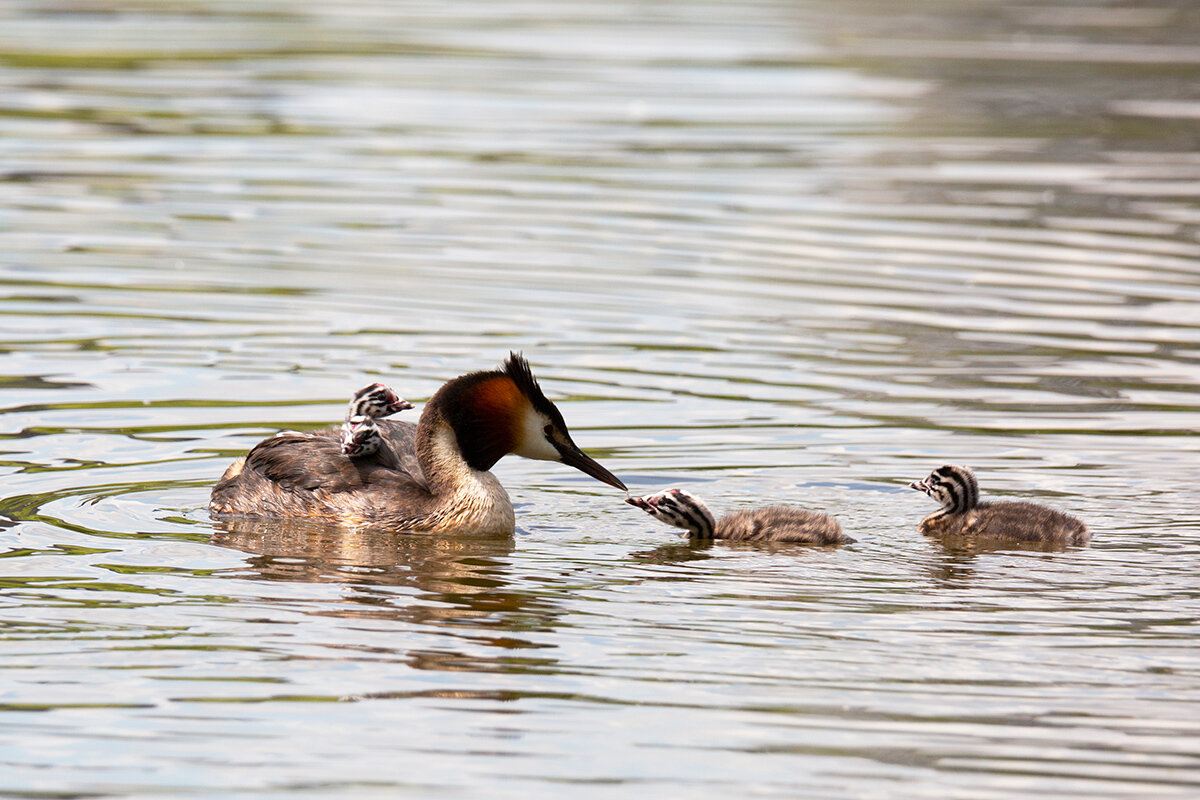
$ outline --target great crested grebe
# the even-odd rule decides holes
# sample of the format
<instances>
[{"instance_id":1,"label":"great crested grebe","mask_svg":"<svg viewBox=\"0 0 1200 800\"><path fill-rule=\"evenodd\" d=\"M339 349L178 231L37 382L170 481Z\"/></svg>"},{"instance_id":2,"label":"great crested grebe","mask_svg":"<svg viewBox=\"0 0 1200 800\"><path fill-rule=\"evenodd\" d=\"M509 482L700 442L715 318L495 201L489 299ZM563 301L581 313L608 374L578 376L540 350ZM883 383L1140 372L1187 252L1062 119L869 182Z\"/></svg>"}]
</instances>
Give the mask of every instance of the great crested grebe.
<instances>
[{"instance_id":1,"label":"great crested grebe","mask_svg":"<svg viewBox=\"0 0 1200 800\"><path fill-rule=\"evenodd\" d=\"M367 442L368 432L359 433L360 444L347 449L346 445L353 437L350 425L355 420L360 427L370 421L372 430L378 436L377 420L404 410L414 408L413 404L402 398L389 387L381 383L374 383L357 391L349 401L345 419L340 431L343 453L352 457L375 455L385 443L380 437ZM276 432L275 437L308 438L322 438L328 435L328 431L309 433L290 430ZM233 463L226 471L223 478L230 478L242 469L246 459L242 457ZM391 424L389 420L382 424Z\"/></svg>"},{"instance_id":2,"label":"great crested grebe","mask_svg":"<svg viewBox=\"0 0 1200 800\"><path fill-rule=\"evenodd\" d=\"M337 428L310 434L280 433L257 444L242 461L233 463L213 489L209 508L214 512L276 517L303 517L350 525L377 525L407 532L434 533L471 532L509 535L515 528L514 510L507 494L490 469L505 454L565 463L611 486L625 490L623 483L574 444L559 410L544 395L524 358L513 352L500 370L471 373L447 382L427 402L418 424L375 420L381 440L379 452L390 451L390 458L350 458L341 451L341 433Z\"/></svg>"},{"instance_id":3,"label":"great crested grebe","mask_svg":"<svg viewBox=\"0 0 1200 800\"><path fill-rule=\"evenodd\" d=\"M923 533L946 536L969 536L1027 542L1083 545L1089 541L1090 535L1085 524L1076 518L1051 508L1028 502L980 502L978 483L972 471L964 466L946 465L934 470L925 480L909 483L910 488L923 492L941 504L941 508L925 517L918 526Z\"/></svg>"},{"instance_id":4,"label":"great crested grebe","mask_svg":"<svg viewBox=\"0 0 1200 800\"><path fill-rule=\"evenodd\" d=\"M386 417L401 411L414 408L413 404L402 398L389 387L381 383L374 383L359 390L355 393L349 402L346 416L346 420L360 416L372 418L379 418Z\"/></svg>"},{"instance_id":5,"label":"great crested grebe","mask_svg":"<svg viewBox=\"0 0 1200 800\"><path fill-rule=\"evenodd\" d=\"M371 417L363 415L354 415L347 418L340 429L340 451L351 458L372 456L377 454L384 442L382 435L374 421Z\"/></svg>"},{"instance_id":6,"label":"great crested grebe","mask_svg":"<svg viewBox=\"0 0 1200 800\"><path fill-rule=\"evenodd\" d=\"M393 469L400 468L400 463L387 445L385 436L379 427L379 423L375 418L364 415L356 415L348 418L340 428L340 452L353 459L376 458L383 465Z\"/></svg>"},{"instance_id":7,"label":"great crested grebe","mask_svg":"<svg viewBox=\"0 0 1200 800\"><path fill-rule=\"evenodd\" d=\"M389 466L395 468L401 464L387 443L386 437L381 430L381 426L391 426L397 424L383 418L404 410L414 408L413 404L402 398L389 387L381 383L376 383L367 386L356 392L349 402L345 420L340 430L342 453L352 458L378 457Z\"/></svg>"},{"instance_id":8,"label":"great crested grebe","mask_svg":"<svg viewBox=\"0 0 1200 800\"><path fill-rule=\"evenodd\" d=\"M658 494L626 498L626 502L639 508L667 524L684 529L694 538L771 542L789 542L823 544L851 543L855 540L845 535L836 519L823 513L790 506L771 506L734 512L718 520L701 500L688 492L678 489L672 489Z\"/></svg>"}]
</instances>

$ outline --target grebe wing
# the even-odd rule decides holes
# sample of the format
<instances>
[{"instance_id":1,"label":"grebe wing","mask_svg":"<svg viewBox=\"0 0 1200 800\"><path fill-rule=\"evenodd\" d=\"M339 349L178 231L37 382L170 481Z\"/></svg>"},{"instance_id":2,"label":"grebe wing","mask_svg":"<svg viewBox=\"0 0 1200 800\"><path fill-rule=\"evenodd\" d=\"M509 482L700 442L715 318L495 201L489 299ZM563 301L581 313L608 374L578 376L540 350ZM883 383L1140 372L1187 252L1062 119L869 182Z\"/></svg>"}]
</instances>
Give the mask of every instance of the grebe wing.
<instances>
[{"instance_id":1,"label":"grebe wing","mask_svg":"<svg viewBox=\"0 0 1200 800\"><path fill-rule=\"evenodd\" d=\"M416 435L417 427L414 423L385 419L377 419L376 425L387 447L391 450L397 471L405 473L415 482L423 487L427 485L416 454Z\"/></svg>"},{"instance_id":2,"label":"grebe wing","mask_svg":"<svg viewBox=\"0 0 1200 800\"><path fill-rule=\"evenodd\" d=\"M387 488L393 491L416 490L427 492L426 484L419 470L415 476L404 466L407 459L401 458L397 467L382 464L375 458L352 459L341 452L340 431L330 429L312 433L284 432L259 442L248 454L242 471L252 471L285 490L323 491L331 495L350 492L362 492L370 488Z\"/></svg>"},{"instance_id":3,"label":"grebe wing","mask_svg":"<svg viewBox=\"0 0 1200 800\"><path fill-rule=\"evenodd\" d=\"M250 470L282 488L292 490L309 490L353 481L358 475L350 459L341 453L340 439L331 431L319 431L312 434L286 431L259 442L247 454L242 471Z\"/></svg>"}]
</instances>

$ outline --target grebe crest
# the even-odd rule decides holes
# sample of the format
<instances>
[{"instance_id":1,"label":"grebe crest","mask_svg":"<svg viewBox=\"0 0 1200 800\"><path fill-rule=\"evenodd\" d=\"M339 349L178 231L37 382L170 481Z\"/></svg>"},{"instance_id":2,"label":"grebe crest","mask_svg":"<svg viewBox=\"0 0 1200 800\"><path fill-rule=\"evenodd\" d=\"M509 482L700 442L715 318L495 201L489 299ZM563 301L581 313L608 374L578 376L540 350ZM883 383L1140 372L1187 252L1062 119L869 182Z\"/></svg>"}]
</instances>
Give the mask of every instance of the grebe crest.
<instances>
[{"instance_id":1,"label":"grebe crest","mask_svg":"<svg viewBox=\"0 0 1200 800\"><path fill-rule=\"evenodd\" d=\"M911 482L908 487L924 493L939 503L941 508L925 517L918 527L924 533L949 536L962 535L1017 541L1057 544L1085 544L1091 539L1086 525L1075 517L1042 505L1023 501L980 502L977 478L969 468L959 465L945 465L934 470L924 480Z\"/></svg>"},{"instance_id":2,"label":"grebe crest","mask_svg":"<svg viewBox=\"0 0 1200 800\"><path fill-rule=\"evenodd\" d=\"M526 458L561 462L613 487L626 490L625 485L610 472L585 454L573 441L560 411L544 394L524 357L512 352L503 370L472 373L445 384L431 400L453 433L462 458L473 471L487 471L503 456L510 453Z\"/></svg>"},{"instance_id":3,"label":"grebe crest","mask_svg":"<svg viewBox=\"0 0 1200 800\"><path fill-rule=\"evenodd\" d=\"M824 513L791 506L771 506L734 512L717 520L704 502L694 495L682 489L671 489L661 493L639 497L626 497L626 502L640 508L661 521L684 530L693 537L751 541L796 542L823 544L851 543L855 541L845 535L836 519Z\"/></svg>"}]
</instances>

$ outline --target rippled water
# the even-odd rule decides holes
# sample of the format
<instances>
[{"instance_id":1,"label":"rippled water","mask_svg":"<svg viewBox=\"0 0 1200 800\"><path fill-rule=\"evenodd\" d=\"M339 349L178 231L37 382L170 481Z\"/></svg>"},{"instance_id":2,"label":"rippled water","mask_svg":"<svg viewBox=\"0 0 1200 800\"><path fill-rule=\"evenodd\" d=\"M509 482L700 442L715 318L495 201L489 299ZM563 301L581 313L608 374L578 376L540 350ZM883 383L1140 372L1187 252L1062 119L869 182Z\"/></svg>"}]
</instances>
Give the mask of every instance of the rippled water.
<instances>
[{"instance_id":1,"label":"rippled water","mask_svg":"<svg viewBox=\"0 0 1200 800\"><path fill-rule=\"evenodd\" d=\"M0 3L0 435L3 439L0 793L9 796L516 796L807 797L1193 797L1200 789L1200 499L1200 156L1200 16L1190 3L1013 5L977 2L678 4L148 2L93 3ZM688 543L622 502L619 493L560 465L508 459L496 468L516 502L520 532L512 540L439 540L291 524L212 521L207 490L234 456L281 427L315 428L340 418L348 392L380 376L417 401L453 376L497 364L510 349L525 351L582 445L640 493L680 484L722 508L791 500L835 513L859 543L839 549ZM988 493L1040 499L1086 518L1096 535L1091 548L1054 552L989 549L923 538L914 525L932 504L904 485L945 461L973 464Z\"/></svg>"}]
</instances>

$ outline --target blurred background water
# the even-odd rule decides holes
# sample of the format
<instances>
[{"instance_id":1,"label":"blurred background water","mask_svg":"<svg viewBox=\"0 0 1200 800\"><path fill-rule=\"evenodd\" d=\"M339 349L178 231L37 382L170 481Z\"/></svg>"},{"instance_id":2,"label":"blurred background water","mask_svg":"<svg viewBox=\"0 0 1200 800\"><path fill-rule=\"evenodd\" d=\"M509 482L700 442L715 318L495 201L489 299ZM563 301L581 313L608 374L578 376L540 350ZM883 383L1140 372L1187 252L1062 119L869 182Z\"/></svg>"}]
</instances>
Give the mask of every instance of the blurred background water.
<instances>
[{"instance_id":1,"label":"blurred background water","mask_svg":"<svg viewBox=\"0 0 1200 800\"><path fill-rule=\"evenodd\" d=\"M21 797L454 796L851 797L1194 797L1200 789L1200 498L1200 303L1200 12L1190 1L1023 4L964 0L710 3L370 2L3 0L0 4L0 526L0 795ZM720 509L782 500L834 512L859 543L840 549L689 544L622 502L619 493L560 465L507 459L496 468L517 504L519 533L512 540L439 540L291 524L214 522L205 510L209 487L234 457L279 428L315 428L339 419L350 391L379 378L419 401L452 376L497 364L511 350L525 351L581 444L640 493L686 485ZM932 503L904 486L945 461L973 464L988 494L1040 499L1088 520L1093 547L1053 553L949 546L914 530Z\"/></svg>"}]
</instances>

